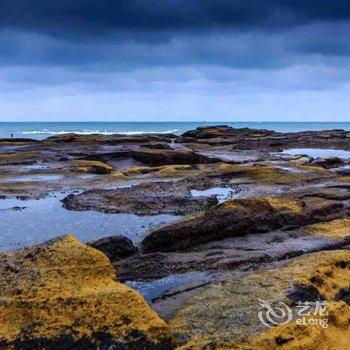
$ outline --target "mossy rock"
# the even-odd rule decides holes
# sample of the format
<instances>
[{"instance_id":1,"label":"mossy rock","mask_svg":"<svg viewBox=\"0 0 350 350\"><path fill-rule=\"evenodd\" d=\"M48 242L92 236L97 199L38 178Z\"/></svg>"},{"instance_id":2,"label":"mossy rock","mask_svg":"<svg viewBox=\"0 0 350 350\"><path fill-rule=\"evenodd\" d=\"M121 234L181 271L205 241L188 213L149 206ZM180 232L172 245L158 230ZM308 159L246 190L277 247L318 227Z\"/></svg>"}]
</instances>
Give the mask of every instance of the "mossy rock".
<instances>
[{"instance_id":1,"label":"mossy rock","mask_svg":"<svg viewBox=\"0 0 350 350\"><path fill-rule=\"evenodd\" d=\"M72 163L72 169L78 172L93 174L111 174L115 171L114 167L105 163L98 161L81 160L77 160Z\"/></svg>"},{"instance_id":2,"label":"mossy rock","mask_svg":"<svg viewBox=\"0 0 350 350\"><path fill-rule=\"evenodd\" d=\"M140 349L138 348L167 349L173 347L174 339L169 327L155 314L140 294L117 281L115 271L108 259L103 253L80 242L72 236L66 236L47 243L11 253L0 255L0 324L0 349L107 349L114 345L117 348Z\"/></svg>"},{"instance_id":3,"label":"mossy rock","mask_svg":"<svg viewBox=\"0 0 350 350\"><path fill-rule=\"evenodd\" d=\"M184 343L181 349L185 349L288 350L313 350L317 349L326 350L349 350L350 318L349 289L350 273L350 251L339 250L314 253L302 258L298 258L281 268L253 274L238 281L214 283L194 293L189 301L172 319L170 323L175 333ZM315 298L326 302L326 315L314 315L315 307L311 306L311 315L306 317L305 326L297 321L298 316L283 324L270 325L271 329L262 323L258 315L263 300L280 308L283 302L291 311L293 315L298 315L298 306L297 302L316 302ZM314 325L306 323L311 319L326 320L328 327L323 327L320 322Z\"/></svg>"}]
</instances>

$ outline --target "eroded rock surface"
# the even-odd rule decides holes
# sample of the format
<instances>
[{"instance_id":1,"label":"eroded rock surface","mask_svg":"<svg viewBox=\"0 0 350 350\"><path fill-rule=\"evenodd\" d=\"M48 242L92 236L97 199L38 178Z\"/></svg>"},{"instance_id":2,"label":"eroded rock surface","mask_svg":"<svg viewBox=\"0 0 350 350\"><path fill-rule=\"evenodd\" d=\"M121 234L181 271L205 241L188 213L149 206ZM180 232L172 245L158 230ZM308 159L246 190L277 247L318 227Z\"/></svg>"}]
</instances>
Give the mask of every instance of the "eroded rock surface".
<instances>
[{"instance_id":1,"label":"eroded rock surface","mask_svg":"<svg viewBox=\"0 0 350 350\"><path fill-rule=\"evenodd\" d=\"M66 209L73 210L95 210L107 213L134 213L140 215L171 214L183 215L208 209L218 203L216 198L191 198L189 192L185 187L181 187L169 182L164 183L149 183L137 185L129 188L124 188L112 190L92 190L79 194L72 194L68 196L63 200L63 204Z\"/></svg>"},{"instance_id":2,"label":"eroded rock surface","mask_svg":"<svg viewBox=\"0 0 350 350\"><path fill-rule=\"evenodd\" d=\"M345 296L350 280L350 251L318 252L303 258L295 259L282 268L269 270L257 274L253 274L239 281L223 282L211 284L194 293L191 298L178 314L170 320L170 324L184 344L183 349L203 349L207 348L220 349L304 349L308 350L319 349L336 349L345 350L349 348L350 314L350 306ZM298 324L295 319L285 324L278 325L270 329L263 325L258 317L258 313L261 308L260 301L266 301L273 305L279 306L279 301L287 304L293 314L297 315L297 302L317 302L326 301L326 313L313 315L315 311L315 305L311 306L312 313L306 317L306 324ZM307 320L312 318L322 320L328 327L322 327L321 322L317 325L308 325Z\"/></svg>"},{"instance_id":3,"label":"eroded rock surface","mask_svg":"<svg viewBox=\"0 0 350 350\"><path fill-rule=\"evenodd\" d=\"M338 216L344 216L347 211L344 203L340 202L336 202L326 203L318 207L313 206L308 208L303 201L290 198L266 197L268 198L257 198L229 201L191 219L168 225L153 232L144 239L142 243L142 251L147 252L168 251L185 250L202 243L219 240L230 237L236 237L254 233L262 233L288 226L301 226L331 219Z\"/></svg>"},{"instance_id":4,"label":"eroded rock surface","mask_svg":"<svg viewBox=\"0 0 350 350\"><path fill-rule=\"evenodd\" d=\"M323 350L348 349L349 301L348 251L350 242L350 156L350 132L342 130L311 131L288 133L251 129L236 129L225 126L192 129L183 135L58 135L39 142L32 140L0 140L0 199L22 198L23 202L0 207L0 216L26 212L25 199L42 198L51 192L67 191L62 203L64 208L88 215L90 211L98 211L97 215L125 213L139 215L178 214L176 223L150 228L151 232L138 247L125 237L116 236L103 238L89 243L106 254L117 271L118 281L125 282L143 293L154 310L169 323L181 347L192 349L319 349ZM76 344L82 348L110 347L113 343L118 348L170 348L174 346L172 331L146 304L139 294L116 281L115 272L103 254L69 237L52 243L1 256L2 290L0 308L4 325L0 330L2 344L19 348L52 348L73 349ZM329 328L304 328L292 323L267 330L256 318L260 299L285 302L295 311L297 301L319 298L329 302ZM309 153L308 148L320 148Z\"/></svg>"},{"instance_id":5,"label":"eroded rock surface","mask_svg":"<svg viewBox=\"0 0 350 350\"><path fill-rule=\"evenodd\" d=\"M0 348L5 349L99 349L123 348L138 349L169 349L174 347L174 340L171 330L150 308L139 294L117 281L115 277L115 271L110 264L108 258L100 252L81 243L70 235L44 244L12 253L0 254L0 282L1 286L0 293L1 298L0 311Z\"/></svg>"}]
</instances>

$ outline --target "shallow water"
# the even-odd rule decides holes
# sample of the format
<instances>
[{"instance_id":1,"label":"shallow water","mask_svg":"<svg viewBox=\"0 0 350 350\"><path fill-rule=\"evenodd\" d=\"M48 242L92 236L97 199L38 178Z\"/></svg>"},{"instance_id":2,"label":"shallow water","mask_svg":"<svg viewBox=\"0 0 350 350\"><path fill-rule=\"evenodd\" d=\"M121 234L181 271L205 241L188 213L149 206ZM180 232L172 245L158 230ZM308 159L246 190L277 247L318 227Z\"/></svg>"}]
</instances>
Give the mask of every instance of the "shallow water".
<instances>
[{"instance_id":1,"label":"shallow water","mask_svg":"<svg viewBox=\"0 0 350 350\"><path fill-rule=\"evenodd\" d=\"M245 162L256 161L260 159L260 157L258 154L254 154L250 152L240 151L203 151L205 152L200 152L201 154L210 158L217 158L225 162L232 162L236 163Z\"/></svg>"},{"instance_id":2,"label":"shallow water","mask_svg":"<svg viewBox=\"0 0 350 350\"><path fill-rule=\"evenodd\" d=\"M179 216L167 215L139 216L132 214L108 214L91 211L70 211L62 208L60 200L70 193L56 193L42 199L34 200L4 199L0 200L0 251L6 251L42 242L60 235L69 234L73 234L83 241L89 241L111 235L123 235L131 239L136 243L140 241L147 232L153 227L165 223L179 220ZM19 210L10 210L14 207L25 207L25 209Z\"/></svg>"},{"instance_id":3,"label":"shallow water","mask_svg":"<svg viewBox=\"0 0 350 350\"><path fill-rule=\"evenodd\" d=\"M150 304L153 298L154 299L158 297L165 292L173 288L186 284L194 282L203 282L212 280L209 274L202 272L189 272L187 273L170 275L164 278L152 281L147 282L139 281L129 281L124 283L141 293Z\"/></svg>"},{"instance_id":4,"label":"shallow water","mask_svg":"<svg viewBox=\"0 0 350 350\"><path fill-rule=\"evenodd\" d=\"M219 203L222 203L234 197L235 195L235 191L233 188L229 187L214 187L206 190L198 190L192 189L190 192L192 197L207 197L216 196L217 199Z\"/></svg>"},{"instance_id":5,"label":"shallow water","mask_svg":"<svg viewBox=\"0 0 350 350\"><path fill-rule=\"evenodd\" d=\"M333 169L333 171L344 174L349 174L350 176L350 165L345 165L347 166L344 166Z\"/></svg>"},{"instance_id":6,"label":"shallow water","mask_svg":"<svg viewBox=\"0 0 350 350\"><path fill-rule=\"evenodd\" d=\"M0 145L0 153L13 153L11 152L17 151L22 148L25 146L21 146L15 145L17 146L10 145L6 146Z\"/></svg>"},{"instance_id":7,"label":"shallow water","mask_svg":"<svg viewBox=\"0 0 350 350\"><path fill-rule=\"evenodd\" d=\"M121 171L131 167L144 167L145 165L144 163L137 161L130 157L126 157L128 158L122 158L114 160L108 161L108 163L118 170Z\"/></svg>"},{"instance_id":8,"label":"shallow water","mask_svg":"<svg viewBox=\"0 0 350 350\"><path fill-rule=\"evenodd\" d=\"M35 164L25 165L20 165L21 168L27 170L42 170L46 169L50 167L52 168L54 166L51 164L46 164L39 163Z\"/></svg>"},{"instance_id":9,"label":"shallow water","mask_svg":"<svg viewBox=\"0 0 350 350\"><path fill-rule=\"evenodd\" d=\"M35 174L31 175L26 175L13 177L9 177L5 179L0 180L0 181L8 183L17 182L31 182L50 181L56 181L62 179L63 177L62 175L50 174Z\"/></svg>"},{"instance_id":10,"label":"shallow water","mask_svg":"<svg viewBox=\"0 0 350 350\"><path fill-rule=\"evenodd\" d=\"M283 166L276 166L276 168L286 172L297 173L305 173L308 171L306 170L293 167Z\"/></svg>"},{"instance_id":11,"label":"shallow water","mask_svg":"<svg viewBox=\"0 0 350 350\"><path fill-rule=\"evenodd\" d=\"M336 157L341 158L350 159L350 151L331 149L327 149L307 148L297 148L293 149L287 149L282 152L283 154L300 155L306 155L310 157L316 158L321 157L321 158L325 157Z\"/></svg>"}]
</instances>

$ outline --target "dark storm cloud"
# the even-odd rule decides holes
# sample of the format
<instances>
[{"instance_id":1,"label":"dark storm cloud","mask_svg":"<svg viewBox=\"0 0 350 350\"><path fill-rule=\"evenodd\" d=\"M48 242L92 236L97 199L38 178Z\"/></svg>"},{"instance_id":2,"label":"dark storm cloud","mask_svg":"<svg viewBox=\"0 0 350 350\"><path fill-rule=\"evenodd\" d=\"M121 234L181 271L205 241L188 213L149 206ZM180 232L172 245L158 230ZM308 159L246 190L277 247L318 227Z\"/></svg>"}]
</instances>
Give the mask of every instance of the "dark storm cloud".
<instances>
[{"instance_id":1,"label":"dark storm cloud","mask_svg":"<svg viewBox=\"0 0 350 350\"><path fill-rule=\"evenodd\" d=\"M266 116L275 109L281 112L279 97L284 94L286 103L297 107L304 91L315 93L314 101L323 102L325 112L336 104L344 107L350 87L350 1L336 1L266 0L107 0L0 0L0 101L6 95L6 100L0 104L0 115L9 111L18 118L36 111L37 104L31 101L42 101L42 111L58 119L66 110L60 109L67 103L77 114L82 113L75 100L68 96L79 96L81 104L88 104L95 118L101 110L109 113L108 104L102 108L105 95L111 111L122 111L126 116L142 114L148 107L150 117L163 118L165 114L176 118L178 113L187 118L186 110L192 110L191 115L197 118L196 106L201 103L203 113L220 107L214 103L219 100L227 116L236 110L248 113L251 118L261 119L253 101L258 101ZM339 95L328 90L341 91Z\"/></svg>"},{"instance_id":2,"label":"dark storm cloud","mask_svg":"<svg viewBox=\"0 0 350 350\"><path fill-rule=\"evenodd\" d=\"M32 33L4 31L0 35L0 64L7 65L17 64L30 65L55 65L75 67L83 69L92 68L102 70L116 69L121 70L128 70L148 66L164 66L201 65L205 64L246 68L272 68L286 65L289 61L289 56L284 54L280 37L271 37L257 33L220 32L202 33L197 35L185 33L174 33L162 42L141 42L118 36L111 36L87 41L73 42Z\"/></svg>"},{"instance_id":3,"label":"dark storm cloud","mask_svg":"<svg viewBox=\"0 0 350 350\"><path fill-rule=\"evenodd\" d=\"M326 0L251 0L242 1L234 0L59 0L14 0L10 1L2 0L0 4L0 23L3 28L18 28L32 31L73 36L80 32L84 32L89 35L96 35L102 32L120 30L152 31L171 30L181 30L211 28L234 28L238 27L247 28L277 28L318 21L336 21L350 19L350 2L343 0L332 1Z\"/></svg>"},{"instance_id":4,"label":"dark storm cloud","mask_svg":"<svg viewBox=\"0 0 350 350\"><path fill-rule=\"evenodd\" d=\"M122 70L150 66L206 64L245 68L280 68L298 63L300 56L325 55L349 55L350 30L346 20L350 19L350 5L349 1L251 0L246 1L230 0L63 0L59 1L45 0L0 0L0 65L45 65L74 66L86 69L89 65L97 66L101 70L115 69Z\"/></svg>"}]
</instances>

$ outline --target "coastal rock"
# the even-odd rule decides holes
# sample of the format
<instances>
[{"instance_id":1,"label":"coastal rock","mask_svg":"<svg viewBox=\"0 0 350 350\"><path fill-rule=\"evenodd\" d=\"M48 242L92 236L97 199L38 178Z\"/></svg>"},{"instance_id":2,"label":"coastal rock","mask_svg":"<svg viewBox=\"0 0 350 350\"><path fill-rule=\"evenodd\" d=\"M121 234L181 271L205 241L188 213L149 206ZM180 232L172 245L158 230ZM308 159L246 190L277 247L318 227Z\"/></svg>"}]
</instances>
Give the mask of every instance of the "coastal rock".
<instances>
[{"instance_id":1,"label":"coastal rock","mask_svg":"<svg viewBox=\"0 0 350 350\"><path fill-rule=\"evenodd\" d=\"M315 224L305 227L305 230L313 234L321 235L334 240L341 238L350 238L350 220L349 216L344 218L328 221Z\"/></svg>"},{"instance_id":2,"label":"coastal rock","mask_svg":"<svg viewBox=\"0 0 350 350\"><path fill-rule=\"evenodd\" d=\"M128 188L123 188L112 190L90 190L77 195L73 194L67 196L62 201L65 208L71 210L94 210L109 213L132 213L140 215L174 214L181 215L196 212L210 208L218 203L216 197L202 198L192 198L189 194L186 188L182 187L178 184L169 182L157 183L143 183L139 185Z\"/></svg>"},{"instance_id":3,"label":"coastal rock","mask_svg":"<svg viewBox=\"0 0 350 350\"><path fill-rule=\"evenodd\" d=\"M118 279L141 291L160 316L170 321L184 347L198 349L244 347L248 349L302 349L312 343L322 350L333 348L332 332L337 333L341 345L344 331L348 332L348 316L344 311L349 299L347 258L331 251L349 247L350 183L346 160L312 158L287 151L293 148L314 148L350 150L349 132L337 130L282 133L273 131L215 126L190 131L180 137L173 135L60 135L36 142L0 142L1 187L0 198L11 199L2 203L1 216L14 216L14 224L5 226L6 245L13 247L18 237L16 230L21 215L29 218L30 210L40 210L40 202L30 202L24 211L15 212L13 198L30 199L41 198L52 192L52 203L62 197L59 192L73 193L63 200L64 208L72 210L94 210L107 213L129 213L139 215L179 214L178 221L156 229L143 241L139 250L125 237L109 237L84 245L71 238L65 238L18 252L0 255L0 273L2 277L0 297L1 348L36 349L109 349L170 348L174 345L171 331L148 307L141 296L116 281L115 273L106 257L92 247L104 252L118 272ZM298 301L320 299L338 303L331 317L338 325L331 324L331 335L318 331L316 338L299 328L265 337L266 331L257 319L258 298L267 300L286 301L292 309ZM22 223L31 227L27 237L34 240L43 237L39 227L29 220ZM86 227L81 234L89 236L94 228ZM66 212L68 221L81 215ZM216 197L221 193L230 193L219 197L224 203L219 205ZM127 230L138 235L131 223ZM299 261L298 266L291 265L293 260Z\"/></svg>"},{"instance_id":4,"label":"coastal rock","mask_svg":"<svg viewBox=\"0 0 350 350\"><path fill-rule=\"evenodd\" d=\"M141 244L142 250L147 253L151 252L185 250L197 245L207 242L223 239L229 237L236 237L254 233L260 233L269 231L291 225L298 226L310 224L329 219L342 215L341 211L344 206L342 203L327 203L318 207L304 208L305 204L301 200L290 198L252 198L240 200L234 200L228 201L204 213L199 214L194 218L176 223L170 224L154 231L143 240Z\"/></svg>"},{"instance_id":5,"label":"coastal rock","mask_svg":"<svg viewBox=\"0 0 350 350\"><path fill-rule=\"evenodd\" d=\"M307 350L322 349L334 349L345 350L349 349L350 315L350 306L348 302L346 291L349 287L350 275L350 251L318 252L302 258L295 259L282 268L269 270L259 273L254 273L238 281L230 281L210 284L194 292L184 307L170 320L170 324L178 338L184 343L182 349L233 349L286 350L303 349ZM293 319L283 324L279 324L279 318L270 330L267 326L268 321L263 312L264 308L261 303L283 308L285 315L295 315ZM311 304L309 316L305 316L305 324L298 323L298 302L314 302L318 299L325 302L325 314L315 311L315 306ZM262 318L257 317L262 310ZM263 324L261 318L267 323Z\"/></svg>"},{"instance_id":6,"label":"coastal rock","mask_svg":"<svg viewBox=\"0 0 350 350\"><path fill-rule=\"evenodd\" d=\"M341 159L337 157L329 157L327 158L316 158L312 163L316 165L321 166L328 169L329 168L336 168L341 166L344 165L344 160Z\"/></svg>"},{"instance_id":7,"label":"coastal rock","mask_svg":"<svg viewBox=\"0 0 350 350\"><path fill-rule=\"evenodd\" d=\"M303 156L298 156L294 157L290 160L292 164L301 165L309 164L313 162L314 158L310 157L306 155L301 155Z\"/></svg>"},{"instance_id":8,"label":"coastal rock","mask_svg":"<svg viewBox=\"0 0 350 350\"><path fill-rule=\"evenodd\" d=\"M122 236L112 236L110 237L105 237L88 243L88 245L103 252L105 254L113 261L123 258L127 257L136 253L137 249L133 244L131 240L126 237Z\"/></svg>"},{"instance_id":9,"label":"coastal rock","mask_svg":"<svg viewBox=\"0 0 350 350\"><path fill-rule=\"evenodd\" d=\"M171 142L172 138L173 139L177 137L173 134L137 134L133 135L113 134L104 135L102 134L87 134L66 133L68 134L54 135L49 137L41 142L46 144L55 143L68 143L95 144L103 143L111 145L145 143L156 142Z\"/></svg>"},{"instance_id":10,"label":"coastal rock","mask_svg":"<svg viewBox=\"0 0 350 350\"><path fill-rule=\"evenodd\" d=\"M172 148L168 145L170 144L164 143L152 143L148 144L143 144L143 147L151 149L166 150L171 150Z\"/></svg>"},{"instance_id":11,"label":"coastal rock","mask_svg":"<svg viewBox=\"0 0 350 350\"><path fill-rule=\"evenodd\" d=\"M199 154L191 151L186 151L150 149L148 150L144 149L140 149L131 153L131 154L134 159L148 165L155 166L167 165L176 164L191 164L208 163L212 163L216 162L216 160Z\"/></svg>"},{"instance_id":12,"label":"coastal rock","mask_svg":"<svg viewBox=\"0 0 350 350\"><path fill-rule=\"evenodd\" d=\"M40 156L39 152L26 150L21 151L5 153L4 154L0 154L0 166L13 165L26 165L35 164L40 157Z\"/></svg>"},{"instance_id":13,"label":"coastal rock","mask_svg":"<svg viewBox=\"0 0 350 350\"><path fill-rule=\"evenodd\" d=\"M345 249L350 243L349 220L345 218L303 227L288 227L263 233L228 238L218 241L214 241L194 246L184 251L151 253L147 254L138 253L124 259L111 260L118 271L118 275L121 280L147 280L161 278L171 275L181 274L194 271L215 274L220 279L221 274L229 275L234 278L252 270L265 269L271 264L275 264L305 254L324 250ZM162 298L163 302L159 307L165 313L173 303L172 298Z\"/></svg>"},{"instance_id":14,"label":"coastal rock","mask_svg":"<svg viewBox=\"0 0 350 350\"><path fill-rule=\"evenodd\" d=\"M99 161L83 160L72 161L72 168L76 171L84 173L97 174L112 174L115 170L112 166Z\"/></svg>"},{"instance_id":15,"label":"coastal rock","mask_svg":"<svg viewBox=\"0 0 350 350\"><path fill-rule=\"evenodd\" d=\"M211 126L207 127L201 127L186 132L176 141L186 143L199 143L214 146L231 145L232 149L247 150L259 150L282 151L291 148L329 148L350 149L348 131L342 130L309 131L282 133L269 130L265 130L245 128L234 128L227 126Z\"/></svg>"},{"instance_id":16,"label":"coastal rock","mask_svg":"<svg viewBox=\"0 0 350 350\"><path fill-rule=\"evenodd\" d=\"M34 144L40 142L40 141L34 139L26 138L0 138L0 145L11 145L15 146L16 145L29 144L33 143Z\"/></svg>"},{"instance_id":17,"label":"coastal rock","mask_svg":"<svg viewBox=\"0 0 350 350\"><path fill-rule=\"evenodd\" d=\"M173 178L191 175L193 174L193 167L190 165L166 165L164 166L153 167L145 166L131 167L123 171L123 175L124 174L128 176L150 174L154 173L158 177L164 177Z\"/></svg>"},{"instance_id":18,"label":"coastal rock","mask_svg":"<svg viewBox=\"0 0 350 350\"><path fill-rule=\"evenodd\" d=\"M238 137L236 136L245 137L262 137L270 135L274 135L276 132L272 131L260 129L240 128L233 128L226 125L215 125L217 126L202 127L198 127L194 130L188 131L181 136L199 139L224 138L227 137Z\"/></svg>"},{"instance_id":19,"label":"coastal rock","mask_svg":"<svg viewBox=\"0 0 350 350\"><path fill-rule=\"evenodd\" d=\"M66 236L46 243L14 252L0 255L0 295L1 299L0 308L0 349L125 349L171 349L174 345L174 338L169 328L150 308L139 294L115 280L115 272L107 257L100 252L81 243L71 236Z\"/></svg>"},{"instance_id":20,"label":"coastal rock","mask_svg":"<svg viewBox=\"0 0 350 350\"><path fill-rule=\"evenodd\" d=\"M335 169L336 173L342 176L350 176L350 165L346 165L346 166Z\"/></svg>"}]
</instances>

